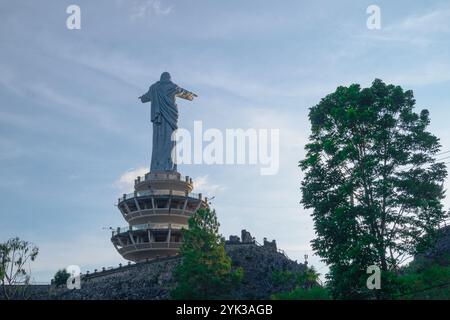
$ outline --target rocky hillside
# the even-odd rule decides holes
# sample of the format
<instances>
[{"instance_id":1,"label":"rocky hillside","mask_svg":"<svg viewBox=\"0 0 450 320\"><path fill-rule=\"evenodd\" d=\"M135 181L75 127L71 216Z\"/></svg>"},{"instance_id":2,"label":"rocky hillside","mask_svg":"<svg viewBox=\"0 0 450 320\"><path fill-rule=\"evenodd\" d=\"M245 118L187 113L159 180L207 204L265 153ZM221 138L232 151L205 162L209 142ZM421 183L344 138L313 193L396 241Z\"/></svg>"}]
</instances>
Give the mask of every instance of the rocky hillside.
<instances>
[{"instance_id":1,"label":"rocky hillside","mask_svg":"<svg viewBox=\"0 0 450 320\"><path fill-rule=\"evenodd\" d=\"M143 262L124 266L111 270L105 270L81 276L81 290L73 290L50 288L47 294L40 293L32 295L32 299L170 299L170 290L175 285L171 274L176 265L180 263L181 258L177 257L163 258L155 261ZM273 276L274 271L302 272L306 269L305 265L291 260L281 251L277 249L275 241L269 242L265 240L262 245L257 243L247 231L243 230L240 238L232 235L226 243L226 250L233 262L233 266L244 268L244 277L242 285L233 295L236 299L268 299L272 293L294 289L295 283L278 284L274 281Z\"/></svg>"}]
</instances>

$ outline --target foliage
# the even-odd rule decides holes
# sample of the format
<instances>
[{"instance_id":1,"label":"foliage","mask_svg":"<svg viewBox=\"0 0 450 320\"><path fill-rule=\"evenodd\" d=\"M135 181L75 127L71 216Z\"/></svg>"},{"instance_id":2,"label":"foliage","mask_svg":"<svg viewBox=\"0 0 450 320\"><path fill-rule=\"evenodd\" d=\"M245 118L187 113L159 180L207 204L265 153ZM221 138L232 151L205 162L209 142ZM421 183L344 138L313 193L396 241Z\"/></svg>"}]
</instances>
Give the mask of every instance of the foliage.
<instances>
[{"instance_id":1,"label":"foliage","mask_svg":"<svg viewBox=\"0 0 450 320\"><path fill-rule=\"evenodd\" d=\"M219 234L219 224L215 212L208 209L199 209L189 220L189 230L183 230L184 242L180 250L183 257L182 263L174 270L174 275L177 285L171 293L172 298L177 299L219 299L230 298L231 291L238 286L243 276L243 271L241 268L233 269L230 257L225 252L224 241Z\"/></svg>"},{"instance_id":2,"label":"foliage","mask_svg":"<svg viewBox=\"0 0 450 320\"><path fill-rule=\"evenodd\" d=\"M270 299L279 300L326 300L330 297L327 289L323 288L318 285L319 275L315 270L313 266L302 272L296 272L277 270L272 273L272 280L275 286L284 287L290 283L294 283L295 289L288 292L282 292L272 295Z\"/></svg>"},{"instance_id":3,"label":"foliage","mask_svg":"<svg viewBox=\"0 0 450 320\"><path fill-rule=\"evenodd\" d=\"M17 236L16 238L12 238L5 242L0 244L0 270L1 276L0 281L2 288L4 298L9 299L24 298L27 286L29 285L30 275L25 269L28 263L35 260L39 251L37 247L26 241L20 240Z\"/></svg>"},{"instance_id":4,"label":"foliage","mask_svg":"<svg viewBox=\"0 0 450 320\"><path fill-rule=\"evenodd\" d=\"M315 267L310 267L309 269L308 267L304 273L300 273L297 278L297 283L307 289L310 288L317 286L319 279L319 275L314 268Z\"/></svg>"},{"instance_id":5,"label":"foliage","mask_svg":"<svg viewBox=\"0 0 450 320\"><path fill-rule=\"evenodd\" d=\"M52 284L56 286L57 287L61 287L66 285L67 281L67 280L70 276L70 272L69 274L66 269L61 269L56 272L53 279L52 280Z\"/></svg>"},{"instance_id":6,"label":"foliage","mask_svg":"<svg viewBox=\"0 0 450 320\"><path fill-rule=\"evenodd\" d=\"M435 161L440 149L439 139L426 130L430 123L429 111L414 112L415 102L412 91L405 91L399 86L387 85L377 78L369 88L362 89L356 84L346 87L338 87L336 91L322 99L319 104L310 109L309 117L311 124L310 142L306 146L307 156L299 164L305 175L302 185L302 202L305 208L311 208L317 237L312 242L312 247L331 268L327 278L330 289L334 298L389 298L398 290L398 284L394 275L399 266L419 248L427 246L437 227L449 215L443 210L441 202L444 196L443 183L447 175L445 163ZM381 290L366 291L366 270L371 264L381 267L383 285Z\"/></svg>"},{"instance_id":7,"label":"foliage","mask_svg":"<svg viewBox=\"0 0 450 320\"><path fill-rule=\"evenodd\" d=\"M279 293L272 295L271 298L273 300L330 300L330 294L327 289L319 286L313 287L309 289L301 288L303 287L298 287L292 291Z\"/></svg>"},{"instance_id":8,"label":"foliage","mask_svg":"<svg viewBox=\"0 0 450 320\"><path fill-rule=\"evenodd\" d=\"M395 296L398 299L433 299L450 300L450 266L443 266L436 264L426 266L424 269L415 270L417 269L408 270L400 277L402 288L402 294Z\"/></svg>"},{"instance_id":9,"label":"foliage","mask_svg":"<svg viewBox=\"0 0 450 320\"><path fill-rule=\"evenodd\" d=\"M319 274L315 271L314 267L311 267L302 272L296 272L281 270L276 270L272 272L272 281L274 285L280 287L284 287L290 283L294 283L296 287L297 286L304 288L310 288L317 285L319 277Z\"/></svg>"}]
</instances>

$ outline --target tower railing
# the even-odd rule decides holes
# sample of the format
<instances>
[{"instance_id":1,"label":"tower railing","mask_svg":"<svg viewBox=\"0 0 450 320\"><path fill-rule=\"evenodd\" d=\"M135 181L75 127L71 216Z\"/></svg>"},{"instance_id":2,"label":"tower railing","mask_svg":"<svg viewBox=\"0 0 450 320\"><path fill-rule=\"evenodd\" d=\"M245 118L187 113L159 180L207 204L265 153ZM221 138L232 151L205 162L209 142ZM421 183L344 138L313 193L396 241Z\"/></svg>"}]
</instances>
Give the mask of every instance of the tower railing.
<instances>
[{"instance_id":1,"label":"tower railing","mask_svg":"<svg viewBox=\"0 0 450 320\"><path fill-rule=\"evenodd\" d=\"M192 198L200 199L201 201L202 195L201 193L194 193L192 192L188 193L181 191L174 190L170 190L166 189L168 190L149 190L139 191L131 193L125 194L120 198L119 197L119 202L120 202L137 197L144 197L155 196L164 195L171 196L169 195L182 196L186 196Z\"/></svg>"},{"instance_id":2,"label":"tower railing","mask_svg":"<svg viewBox=\"0 0 450 320\"><path fill-rule=\"evenodd\" d=\"M188 176L184 176L176 172L175 174L173 173L147 173L146 175L142 176L138 176L135 180L135 184L137 184L146 181L170 180L183 181L187 183L192 184L193 182L192 178Z\"/></svg>"},{"instance_id":3,"label":"tower railing","mask_svg":"<svg viewBox=\"0 0 450 320\"><path fill-rule=\"evenodd\" d=\"M175 230L187 229L187 225L171 223L148 223L146 224L134 225L132 226L120 227L115 230L112 231L112 235L113 237L119 234L128 233L126 232L133 231L138 231L152 229L177 229Z\"/></svg>"}]
</instances>

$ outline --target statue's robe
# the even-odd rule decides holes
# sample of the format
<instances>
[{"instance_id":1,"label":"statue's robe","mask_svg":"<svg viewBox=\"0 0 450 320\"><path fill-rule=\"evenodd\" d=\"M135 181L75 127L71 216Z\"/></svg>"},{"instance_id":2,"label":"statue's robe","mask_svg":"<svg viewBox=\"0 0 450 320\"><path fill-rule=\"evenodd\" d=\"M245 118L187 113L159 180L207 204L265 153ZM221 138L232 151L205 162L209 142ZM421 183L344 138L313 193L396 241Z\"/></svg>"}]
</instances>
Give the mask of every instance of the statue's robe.
<instances>
[{"instance_id":1,"label":"statue's robe","mask_svg":"<svg viewBox=\"0 0 450 320\"><path fill-rule=\"evenodd\" d=\"M175 151L175 142L171 138L173 133L178 127L178 107L175 101L176 95L190 94L190 92L181 88L169 80L170 81L159 81L150 86L148 92L141 97L141 102L147 102L151 101L151 121L153 124L153 137L152 156L150 170L151 172L162 171L177 171L175 160L172 157L172 150Z\"/></svg>"}]
</instances>

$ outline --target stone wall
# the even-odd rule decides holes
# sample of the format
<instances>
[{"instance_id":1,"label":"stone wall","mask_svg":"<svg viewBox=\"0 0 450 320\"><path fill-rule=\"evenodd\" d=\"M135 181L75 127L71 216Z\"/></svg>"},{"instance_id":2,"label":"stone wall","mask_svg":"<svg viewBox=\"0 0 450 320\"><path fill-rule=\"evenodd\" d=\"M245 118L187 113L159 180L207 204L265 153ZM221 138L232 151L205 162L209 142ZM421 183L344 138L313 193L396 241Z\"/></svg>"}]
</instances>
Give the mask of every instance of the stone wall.
<instances>
[{"instance_id":1,"label":"stone wall","mask_svg":"<svg viewBox=\"0 0 450 320\"><path fill-rule=\"evenodd\" d=\"M32 295L32 299L139 299L170 299L170 289L175 285L172 276L172 271L181 260L180 256L153 261L145 262L125 266L111 270L107 270L81 276L81 290L68 290L64 288L57 289L52 287L45 295L41 292ZM231 241L227 241L225 248L233 263L233 267L242 267L244 271L244 278L241 287L232 294L235 299L268 299L272 293L294 289L295 283L288 283L281 287L273 281L273 271L303 272L306 266L291 260L281 251L277 250L275 242L265 241L265 245L258 244L246 230L244 234L244 241L240 241L239 237L230 237Z\"/></svg>"},{"instance_id":2,"label":"stone wall","mask_svg":"<svg viewBox=\"0 0 450 320\"><path fill-rule=\"evenodd\" d=\"M81 290L54 289L50 291L49 298L54 299L133 299L137 300L146 299L168 299L170 290L172 285L172 271L176 265L180 262L180 258L170 258L157 261L146 262L134 264L130 267L124 267L111 271L100 272L96 275L85 276L81 278Z\"/></svg>"}]
</instances>

